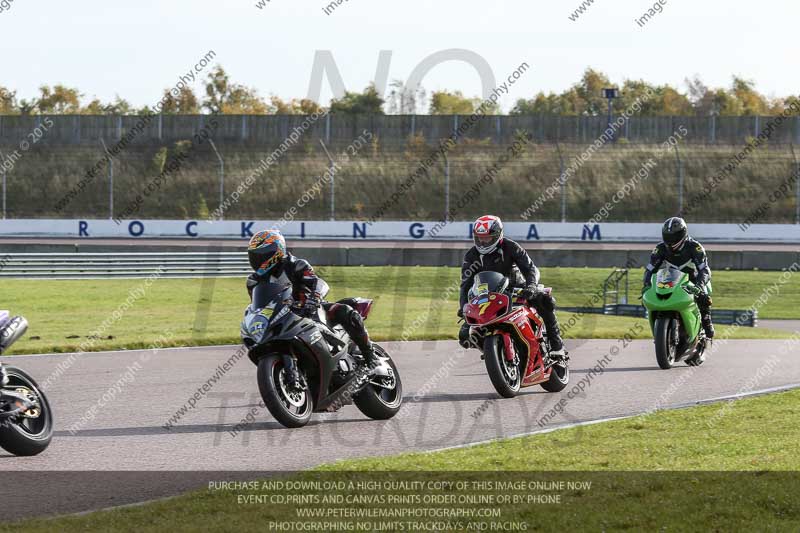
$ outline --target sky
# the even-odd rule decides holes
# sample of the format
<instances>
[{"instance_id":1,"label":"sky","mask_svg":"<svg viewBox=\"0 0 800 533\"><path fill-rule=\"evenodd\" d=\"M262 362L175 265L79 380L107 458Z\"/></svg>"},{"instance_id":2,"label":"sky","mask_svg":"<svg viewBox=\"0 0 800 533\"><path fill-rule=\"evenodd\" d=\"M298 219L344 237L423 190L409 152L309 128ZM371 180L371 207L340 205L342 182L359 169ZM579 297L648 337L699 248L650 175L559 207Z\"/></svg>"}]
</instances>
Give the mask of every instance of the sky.
<instances>
[{"instance_id":1,"label":"sky","mask_svg":"<svg viewBox=\"0 0 800 533\"><path fill-rule=\"evenodd\" d=\"M0 85L16 90L19 98L32 98L40 85L61 83L81 89L87 101L95 96L106 102L119 95L136 106L151 105L210 49L235 82L256 88L263 97L275 94L285 99L308 96L314 56L321 50L331 52L347 89L360 91L375 79L380 51L392 51L387 78L404 80L426 58L442 50L462 49L483 59L500 83L524 61L531 67L500 101L506 111L519 98L529 98L539 91L562 91L578 80L587 66L606 72L616 84L632 78L684 87L685 78L697 75L709 86L729 86L733 74L755 80L757 89L770 96L800 95L798 20L800 3L784 0L754 3L741 0L664 0L662 11L641 27L636 22L655 2L636 0L596 0L574 21L569 18L582 2L439 0L346 0L329 15L322 10L331 0L261 0L265 5L259 10L256 0L139 0L133 3L116 0L13 0L0 11L0 40L3 52ZM427 91L458 89L470 97L482 93L481 78L473 66L460 60L437 64L421 82ZM326 78L320 95L325 105L333 94ZM192 84L199 90L203 81Z\"/></svg>"}]
</instances>

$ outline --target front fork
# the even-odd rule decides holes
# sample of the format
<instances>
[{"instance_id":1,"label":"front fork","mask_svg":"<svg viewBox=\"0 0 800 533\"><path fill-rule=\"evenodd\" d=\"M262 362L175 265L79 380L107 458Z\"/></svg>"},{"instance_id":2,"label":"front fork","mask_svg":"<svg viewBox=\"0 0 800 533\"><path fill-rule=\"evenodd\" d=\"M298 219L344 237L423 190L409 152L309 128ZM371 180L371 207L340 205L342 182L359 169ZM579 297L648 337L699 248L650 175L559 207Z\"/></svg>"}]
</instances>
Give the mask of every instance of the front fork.
<instances>
[{"instance_id":1,"label":"front fork","mask_svg":"<svg viewBox=\"0 0 800 533\"><path fill-rule=\"evenodd\" d=\"M511 335L507 333L501 333L504 345L504 350L505 356L508 362L513 363L518 362L518 358Z\"/></svg>"}]
</instances>

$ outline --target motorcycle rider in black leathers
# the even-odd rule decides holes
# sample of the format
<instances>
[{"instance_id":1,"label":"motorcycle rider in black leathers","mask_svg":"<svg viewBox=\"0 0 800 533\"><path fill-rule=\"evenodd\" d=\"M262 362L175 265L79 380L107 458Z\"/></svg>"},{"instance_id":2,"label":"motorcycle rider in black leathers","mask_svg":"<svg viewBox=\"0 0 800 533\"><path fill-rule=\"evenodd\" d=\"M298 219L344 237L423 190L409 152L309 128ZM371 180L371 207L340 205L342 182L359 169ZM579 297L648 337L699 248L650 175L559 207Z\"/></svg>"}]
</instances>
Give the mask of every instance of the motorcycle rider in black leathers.
<instances>
[{"instance_id":1,"label":"motorcycle rider in black leathers","mask_svg":"<svg viewBox=\"0 0 800 533\"><path fill-rule=\"evenodd\" d=\"M463 318L463 309L468 300L468 294L476 274L485 271L497 272L509 278L510 286L523 288L522 296L526 298L530 306L536 309L542 318L546 328L546 332L550 345L550 355L557 358L566 356L560 334L560 330L555 313L555 298L538 290L540 274L527 252L517 242L504 237L502 220L494 216L485 216L476 220L473 226L473 239L475 244L465 255L463 263L458 314L459 318ZM459 332L459 343L466 348L471 347L481 349L481 339L477 337L470 338L470 326L464 323Z\"/></svg>"},{"instance_id":2,"label":"motorcycle rider in black leathers","mask_svg":"<svg viewBox=\"0 0 800 533\"><path fill-rule=\"evenodd\" d=\"M675 266L682 271L689 274L690 280L702 291L694 297L701 314L702 324L706 337L710 339L714 337L714 329L711 317L711 273L706 252L701 244L688 235L688 228L686 223L682 218L672 217L665 222L662 228L662 235L663 241L656 246L651 255L649 263L645 269L643 292L650 287L652 274L657 271L665 261Z\"/></svg>"},{"instance_id":3,"label":"motorcycle rider in black leathers","mask_svg":"<svg viewBox=\"0 0 800 533\"><path fill-rule=\"evenodd\" d=\"M322 301L318 288L319 279L311 266L306 260L295 257L287 251L284 236L277 230L270 229L254 234L249 243L248 254L250 265L255 271L247 277L247 287L251 300L254 288L262 282L291 284L295 310L299 315L316 319L320 305L324 309L330 326L341 325L359 349L369 367L374 367L378 362L361 315L348 304L341 302L334 303ZM287 384L294 386L299 385L299 375L296 367L287 368Z\"/></svg>"}]
</instances>

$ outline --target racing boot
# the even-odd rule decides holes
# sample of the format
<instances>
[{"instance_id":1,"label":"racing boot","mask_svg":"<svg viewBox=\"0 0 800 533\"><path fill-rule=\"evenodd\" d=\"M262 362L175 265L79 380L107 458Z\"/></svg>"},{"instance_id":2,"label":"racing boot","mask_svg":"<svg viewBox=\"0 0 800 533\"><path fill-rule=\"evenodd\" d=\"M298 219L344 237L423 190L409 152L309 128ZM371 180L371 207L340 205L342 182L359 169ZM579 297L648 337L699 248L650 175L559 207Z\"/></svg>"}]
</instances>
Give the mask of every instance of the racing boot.
<instances>
[{"instance_id":1,"label":"racing boot","mask_svg":"<svg viewBox=\"0 0 800 533\"><path fill-rule=\"evenodd\" d=\"M560 329L554 312L545 312L541 314L545 324L546 334L550 347L549 356L556 360L561 360L566 357L566 353L560 333Z\"/></svg>"},{"instance_id":2,"label":"racing boot","mask_svg":"<svg viewBox=\"0 0 800 533\"><path fill-rule=\"evenodd\" d=\"M550 346L550 357L557 360L563 360L566 356L566 352L564 348L562 339L558 331L550 334L549 330L547 335Z\"/></svg>"},{"instance_id":3,"label":"racing boot","mask_svg":"<svg viewBox=\"0 0 800 533\"><path fill-rule=\"evenodd\" d=\"M715 332L710 313L702 315L702 326L706 336L709 339L714 339Z\"/></svg>"},{"instance_id":4,"label":"racing boot","mask_svg":"<svg viewBox=\"0 0 800 533\"><path fill-rule=\"evenodd\" d=\"M365 333L364 337L358 340L354 340L366 363L367 367L374 368L380 364L380 360L376 354L373 345Z\"/></svg>"}]
</instances>

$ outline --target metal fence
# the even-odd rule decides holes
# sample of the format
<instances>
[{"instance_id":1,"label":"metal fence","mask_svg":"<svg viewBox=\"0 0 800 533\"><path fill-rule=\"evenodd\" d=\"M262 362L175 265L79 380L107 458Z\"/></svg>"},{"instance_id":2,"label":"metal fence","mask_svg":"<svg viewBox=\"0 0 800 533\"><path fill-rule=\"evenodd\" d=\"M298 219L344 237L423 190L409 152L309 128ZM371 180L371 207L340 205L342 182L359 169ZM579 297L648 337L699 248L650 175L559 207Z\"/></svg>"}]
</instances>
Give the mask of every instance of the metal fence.
<instances>
[{"instance_id":1,"label":"metal fence","mask_svg":"<svg viewBox=\"0 0 800 533\"><path fill-rule=\"evenodd\" d=\"M92 150L66 147L42 147L27 153L7 172L0 166L2 218L206 219L227 199L274 147L244 149L238 144L216 142L194 151L147 196L141 193L158 177L159 164L170 158L156 147L132 147L101 165L96 175L63 210L54 206L85 177L86 169L98 163L104 152L99 142ZM708 179L725 167L741 147L680 147L664 151L657 145L608 146L585 162L553 196L528 215L532 221L588 221L652 158L656 165L614 207L606 221L657 221L679 212L702 191ZM525 154L500 164L505 146L464 144L436 162L379 217L384 220L439 220L452 208L457 219L472 219L477 211L494 213L508 220L526 220L522 215L566 170L586 148L579 145L531 145ZM297 220L364 220L370 218L418 167L431 145L416 151L370 147L335 171L335 179L320 181L331 162L318 145L311 153L301 149L285 155L221 214L226 219L256 220L279 219L292 207ZM691 218L697 222L740 223L752 217L751 223L800 223L800 153L771 144L755 153L713 191ZM469 192L495 164L500 169L474 199ZM769 204L752 218L753 211L763 203ZM773 203L770 199L776 190L782 193Z\"/></svg>"},{"instance_id":2,"label":"metal fence","mask_svg":"<svg viewBox=\"0 0 800 533\"><path fill-rule=\"evenodd\" d=\"M324 116L305 127L307 141L314 143L321 139L327 143L349 142L364 129L371 131L383 144L400 144L417 135L429 141L447 138L470 116L394 115L373 115L357 116L337 114ZM761 116L721 117L671 116L634 117L626 121L618 135L631 143L656 143L671 135L679 123L690 131L686 142L702 144L740 144L750 137L756 137L770 118ZM464 138L488 140L497 143L508 143L521 130L529 132L535 142L587 143L600 136L608 125L607 116L592 116L499 115L484 117L464 134ZM141 121L138 116L110 116L66 115L48 116L0 116L0 144L18 144L47 119L54 123L40 141L45 144L95 144L100 138L110 142L120 139ZM309 117L297 115L217 115L214 136L218 142L236 142L254 144L273 144L283 142L295 128L300 128ZM210 115L155 115L130 142L142 144L186 140L207 127L211 119ZM793 117L773 135L772 142L783 144L800 143L800 118Z\"/></svg>"},{"instance_id":3,"label":"metal fence","mask_svg":"<svg viewBox=\"0 0 800 533\"><path fill-rule=\"evenodd\" d=\"M90 279L95 278L142 278L156 274L160 277L191 278L211 276L216 277L242 277L251 272L246 255L238 252L224 252L176 253L160 252L158 253L79 253L69 254L47 253L9 254L3 260L3 267L0 271L0 278Z\"/></svg>"}]
</instances>

